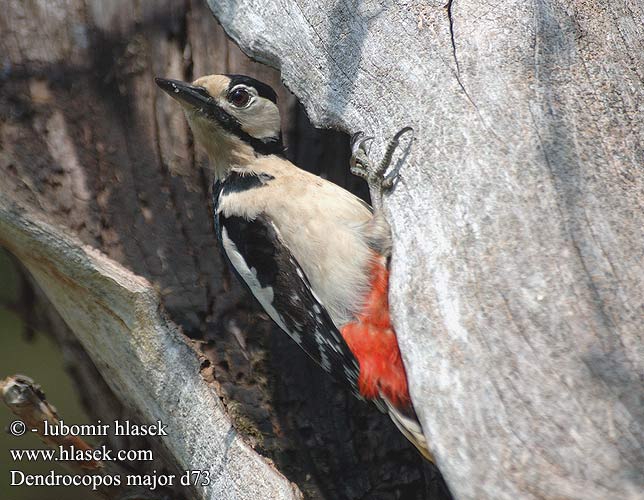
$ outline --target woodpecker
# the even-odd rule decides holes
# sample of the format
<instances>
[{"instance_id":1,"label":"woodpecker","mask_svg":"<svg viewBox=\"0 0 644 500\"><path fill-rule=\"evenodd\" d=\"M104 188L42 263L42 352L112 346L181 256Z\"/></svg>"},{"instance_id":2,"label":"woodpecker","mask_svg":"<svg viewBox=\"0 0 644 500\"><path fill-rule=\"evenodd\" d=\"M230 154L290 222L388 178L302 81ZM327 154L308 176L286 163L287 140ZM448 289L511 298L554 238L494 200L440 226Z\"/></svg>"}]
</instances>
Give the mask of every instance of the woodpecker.
<instances>
[{"instance_id":1,"label":"woodpecker","mask_svg":"<svg viewBox=\"0 0 644 500\"><path fill-rule=\"evenodd\" d=\"M382 194L394 184L398 171L384 175L401 135L412 129L404 128L392 139L381 163L375 167L368 158L367 144L372 138L357 133L352 140L351 171L367 180L375 197L375 209L341 187L297 167L285 158L276 93L270 86L247 76L237 75L208 75L189 83L161 78L155 80L158 86L181 105L196 139L206 149L214 174L213 199L215 229L223 254L240 280L257 300L269 317L319 365L338 380L347 382L357 397L373 401L381 410L387 412L400 430L428 460L433 461L409 395L407 379L389 312L388 297L388 263L391 252L391 231L379 205Z\"/></svg>"}]
</instances>

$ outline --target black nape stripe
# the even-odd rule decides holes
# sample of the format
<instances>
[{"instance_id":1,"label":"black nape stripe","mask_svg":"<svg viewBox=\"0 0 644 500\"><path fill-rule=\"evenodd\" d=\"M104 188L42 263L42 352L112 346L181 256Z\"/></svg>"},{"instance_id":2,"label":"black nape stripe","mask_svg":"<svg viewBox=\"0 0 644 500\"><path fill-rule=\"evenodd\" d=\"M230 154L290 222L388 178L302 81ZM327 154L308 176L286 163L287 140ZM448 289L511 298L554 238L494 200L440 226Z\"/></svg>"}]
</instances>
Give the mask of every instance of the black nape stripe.
<instances>
[{"instance_id":1,"label":"black nape stripe","mask_svg":"<svg viewBox=\"0 0 644 500\"><path fill-rule=\"evenodd\" d=\"M243 174L233 169L228 176L223 186L221 194L224 195L240 192L263 187L270 181L274 179L274 176L264 173L255 174L255 173Z\"/></svg>"},{"instance_id":2,"label":"black nape stripe","mask_svg":"<svg viewBox=\"0 0 644 500\"><path fill-rule=\"evenodd\" d=\"M229 90L237 85L242 84L255 88L259 96L263 97L277 104L277 96L272 87L260 81L248 76L235 74L229 74L224 76L226 76L230 78Z\"/></svg>"}]
</instances>

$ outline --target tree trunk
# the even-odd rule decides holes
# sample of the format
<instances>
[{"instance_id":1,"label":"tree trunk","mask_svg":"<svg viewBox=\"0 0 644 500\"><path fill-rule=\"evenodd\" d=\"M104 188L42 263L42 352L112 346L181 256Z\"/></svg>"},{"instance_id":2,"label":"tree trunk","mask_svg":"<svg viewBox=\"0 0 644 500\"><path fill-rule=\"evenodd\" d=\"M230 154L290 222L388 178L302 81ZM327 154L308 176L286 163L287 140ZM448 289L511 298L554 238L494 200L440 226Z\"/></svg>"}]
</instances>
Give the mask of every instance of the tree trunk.
<instances>
[{"instance_id":1,"label":"tree trunk","mask_svg":"<svg viewBox=\"0 0 644 500\"><path fill-rule=\"evenodd\" d=\"M481 1L350 2L346 0L210 1L211 8L229 34L251 56L281 69L284 82L302 101L315 125L374 134L378 151L399 128L413 125L417 139L404 165L401 182L385 204L394 235L391 302L414 401L432 449L457 499L565 498L570 499L644 498L642 407L644 279L643 256L644 10L642 2L512 1L496 5Z\"/></svg>"},{"instance_id":2,"label":"tree trunk","mask_svg":"<svg viewBox=\"0 0 644 500\"><path fill-rule=\"evenodd\" d=\"M329 380L287 337L273 327L235 281L221 261L210 223L209 174L204 155L196 148L180 110L154 86L154 75L188 80L207 73L248 73L278 88L289 156L298 164L366 196L365 186L348 174L348 138L343 134L314 130L294 98L280 85L278 72L249 60L228 40L205 4L197 0L155 1L12 0L4 3L0 26L3 67L0 79L0 244L14 254L35 280L37 297L54 305L46 314L47 328L60 344L90 415L105 422L118 418L168 424L169 437L144 441L108 436L112 448L153 447L159 457L153 464L130 463L136 472L202 470L210 472L210 484L163 492L164 498L296 498L331 499L448 498L435 469L428 467L385 417ZM30 316L33 304L23 303Z\"/></svg>"}]
</instances>

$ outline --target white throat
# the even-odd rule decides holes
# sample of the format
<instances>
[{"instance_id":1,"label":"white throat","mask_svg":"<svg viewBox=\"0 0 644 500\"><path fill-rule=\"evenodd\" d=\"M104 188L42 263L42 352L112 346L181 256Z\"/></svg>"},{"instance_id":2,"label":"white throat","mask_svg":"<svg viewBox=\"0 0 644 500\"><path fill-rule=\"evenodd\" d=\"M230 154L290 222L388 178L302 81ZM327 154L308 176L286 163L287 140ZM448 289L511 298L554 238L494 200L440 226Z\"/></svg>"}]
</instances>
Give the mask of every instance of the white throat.
<instances>
[{"instance_id":1,"label":"white throat","mask_svg":"<svg viewBox=\"0 0 644 500\"><path fill-rule=\"evenodd\" d=\"M233 134L223 130L215 124L203 118L186 113L196 141L202 145L208 154L211 169L216 179L220 180L226 177L230 169L237 167L243 168L251 164L256 158L255 152L251 146Z\"/></svg>"}]
</instances>

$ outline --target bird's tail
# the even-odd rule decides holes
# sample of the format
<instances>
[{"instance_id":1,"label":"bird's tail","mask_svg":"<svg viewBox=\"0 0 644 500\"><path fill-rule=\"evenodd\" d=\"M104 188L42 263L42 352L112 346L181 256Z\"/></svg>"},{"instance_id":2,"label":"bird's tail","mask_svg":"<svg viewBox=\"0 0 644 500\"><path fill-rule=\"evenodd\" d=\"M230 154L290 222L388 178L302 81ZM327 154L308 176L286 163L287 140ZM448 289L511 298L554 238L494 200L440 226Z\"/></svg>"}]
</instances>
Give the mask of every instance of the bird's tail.
<instances>
[{"instance_id":1,"label":"bird's tail","mask_svg":"<svg viewBox=\"0 0 644 500\"><path fill-rule=\"evenodd\" d=\"M403 434L418 450L428 461L434 463L434 458L428 447L427 441L423 433L421 425L412 407L403 410L396 407L385 397L382 398L385 404L386 410L388 414L397 427Z\"/></svg>"}]
</instances>

